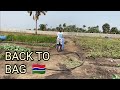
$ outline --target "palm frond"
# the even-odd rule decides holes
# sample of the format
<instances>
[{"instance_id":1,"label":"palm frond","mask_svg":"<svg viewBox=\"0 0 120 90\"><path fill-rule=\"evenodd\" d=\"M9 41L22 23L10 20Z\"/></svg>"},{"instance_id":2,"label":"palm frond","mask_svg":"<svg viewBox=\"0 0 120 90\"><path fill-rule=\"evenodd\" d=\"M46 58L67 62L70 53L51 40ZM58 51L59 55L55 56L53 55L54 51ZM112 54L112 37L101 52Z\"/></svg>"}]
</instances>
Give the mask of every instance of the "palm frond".
<instances>
[{"instance_id":1,"label":"palm frond","mask_svg":"<svg viewBox=\"0 0 120 90\"><path fill-rule=\"evenodd\" d=\"M32 15L32 11L28 11L28 12L30 15L31 16Z\"/></svg>"},{"instance_id":2,"label":"palm frond","mask_svg":"<svg viewBox=\"0 0 120 90\"><path fill-rule=\"evenodd\" d=\"M45 15L46 15L46 12L48 11L35 11L34 15L33 12L34 11L27 11L30 15L30 17L33 13L33 20L38 20L40 15L41 15L41 13Z\"/></svg>"},{"instance_id":3,"label":"palm frond","mask_svg":"<svg viewBox=\"0 0 120 90\"><path fill-rule=\"evenodd\" d=\"M41 14L42 12L45 16L46 14L46 12L48 11L41 11Z\"/></svg>"}]
</instances>

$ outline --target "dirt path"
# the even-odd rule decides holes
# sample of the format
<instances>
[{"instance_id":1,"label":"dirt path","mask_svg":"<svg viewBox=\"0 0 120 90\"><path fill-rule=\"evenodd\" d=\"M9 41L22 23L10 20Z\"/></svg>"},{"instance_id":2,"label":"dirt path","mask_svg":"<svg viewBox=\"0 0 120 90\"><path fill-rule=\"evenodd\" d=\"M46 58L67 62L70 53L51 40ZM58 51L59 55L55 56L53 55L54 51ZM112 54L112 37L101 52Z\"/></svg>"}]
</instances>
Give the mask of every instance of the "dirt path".
<instances>
[{"instance_id":1,"label":"dirt path","mask_svg":"<svg viewBox=\"0 0 120 90\"><path fill-rule=\"evenodd\" d=\"M0 61L0 78L8 78L25 79L79 79L96 78L102 78L107 79L112 77L112 74L116 74L120 75L120 67L116 67L117 64L120 64L120 60L118 59L116 60L112 59L102 59L104 58L96 59L86 59L84 49L83 51L82 47L77 46L74 41L76 39L72 37L65 37L65 48L63 52L57 52L55 48L48 49L42 48L38 48L36 49L40 51L43 50L49 50L51 56L49 61L37 61L37 57L35 56L36 61L32 62L17 62L18 65L19 64L23 64L23 63L27 65L27 74L20 75L22 74L6 75L4 74L5 66L6 63L13 63L11 64L17 63L14 61L15 62L10 62ZM44 64L45 64L47 69L45 74L44 75L36 74L32 74L32 67L31 67L33 63ZM69 69L62 63L60 63L66 61L64 60L72 61L70 60L80 61L81 64L79 66L72 68L74 69ZM23 44L22 46L24 46ZM25 47L27 47L26 45ZM112 60L112 62L110 61Z\"/></svg>"},{"instance_id":2,"label":"dirt path","mask_svg":"<svg viewBox=\"0 0 120 90\"><path fill-rule=\"evenodd\" d=\"M84 79L89 78L87 79L92 78L111 79L113 74L115 74L120 75L120 67L117 67L118 64L120 64L120 59L114 60L116 59L106 59L102 58L93 60L95 59L86 59L85 57L85 53L83 49L81 48L83 47L78 47L74 42L75 38L66 38L65 41L66 39L65 49L63 53L70 52L76 52L78 54L78 55L75 54L76 53L72 53L68 55L65 54L61 56L58 55L57 58L61 58L63 59L67 56L68 56L67 60L69 58L80 60L82 63L82 59L84 63L81 66L77 67L74 69L70 71L62 71L45 77L48 79L50 78L55 79L61 78L64 79L82 79L82 78ZM79 58L78 57L78 56L79 55Z\"/></svg>"}]
</instances>

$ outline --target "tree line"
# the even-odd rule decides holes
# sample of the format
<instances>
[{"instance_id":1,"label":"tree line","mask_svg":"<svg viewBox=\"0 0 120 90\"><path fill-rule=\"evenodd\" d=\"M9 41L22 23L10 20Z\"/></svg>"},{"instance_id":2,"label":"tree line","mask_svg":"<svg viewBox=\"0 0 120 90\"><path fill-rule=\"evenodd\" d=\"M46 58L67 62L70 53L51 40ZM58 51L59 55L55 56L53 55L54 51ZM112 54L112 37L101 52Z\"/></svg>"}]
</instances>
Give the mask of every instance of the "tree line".
<instances>
[{"instance_id":1,"label":"tree line","mask_svg":"<svg viewBox=\"0 0 120 90\"><path fill-rule=\"evenodd\" d=\"M40 24L38 29L37 27L37 22L39 18L39 17L41 14L46 15L47 11L35 11L35 13L32 12L34 11L27 11L31 17L32 13L33 15L33 21L34 19L36 23L36 27L35 30L34 28L35 32L36 35L38 30L47 31L58 31L60 29L64 31L65 32L74 32L89 33L100 33L115 34L120 34L120 30L117 29L117 27L109 27L111 26L107 23L105 23L102 27L102 31L99 30L99 26L98 25L93 27L86 27L86 25L82 25L84 26L81 28L80 28L75 25L66 25L66 23L62 24L61 24L57 27L54 28L50 27L52 28L47 28L47 24Z\"/></svg>"},{"instance_id":2,"label":"tree line","mask_svg":"<svg viewBox=\"0 0 120 90\"><path fill-rule=\"evenodd\" d=\"M97 25L98 26L88 27L86 25L82 25L84 26L80 28L75 25L66 25L66 23L63 24L60 24L60 25L54 28L50 27L52 28L47 28L47 24L40 24L38 30L47 31L58 31L60 29L64 31L65 32L74 32L87 33L101 33L114 34L120 34L120 29L119 31L117 27L109 27L111 26L107 23L103 24L102 29L102 31L99 30L99 26Z\"/></svg>"}]
</instances>

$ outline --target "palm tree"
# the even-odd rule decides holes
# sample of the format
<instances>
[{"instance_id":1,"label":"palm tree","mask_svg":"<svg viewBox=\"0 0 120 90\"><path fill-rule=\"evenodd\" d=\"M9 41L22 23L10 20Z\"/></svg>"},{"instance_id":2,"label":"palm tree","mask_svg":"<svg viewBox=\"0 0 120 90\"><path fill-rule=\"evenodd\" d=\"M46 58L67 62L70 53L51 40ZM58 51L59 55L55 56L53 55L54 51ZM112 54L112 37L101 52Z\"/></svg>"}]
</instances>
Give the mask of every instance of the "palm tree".
<instances>
[{"instance_id":1,"label":"palm tree","mask_svg":"<svg viewBox=\"0 0 120 90\"><path fill-rule=\"evenodd\" d=\"M66 23L64 23L63 25L64 29L66 27Z\"/></svg>"},{"instance_id":2,"label":"palm tree","mask_svg":"<svg viewBox=\"0 0 120 90\"><path fill-rule=\"evenodd\" d=\"M87 25L83 25L83 28L87 27L85 26Z\"/></svg>"},{"instance_id":3,"label":"palm tree","mask_svg":"<svg viewBox=\"0 0 120 90\"><path fill-rule=\"evenodd\" d=\"M62 27L61 23L60 25L59 23L59 27Z\"/></svg>"},{"instance_id":4,"label":"palm tree","mask_svg":"<svg viewBox=\"0 0 120 90\"><path fill-rule=\"evenodd\" d=\"M59 29L62 30L63 29L61 24L59 24Z\"/></svg>"},{"instance_id":5,"label":"palm tree","mask_svg":"<svg viewBox=\"0 0 120 90\"><path fill-rule=\"evenodd\" d=\"M64 33L66 27L66 23L64 23L63 26L64 29L63 30Z\"/></svg>"},{"instance_id":6,"label":"palm tree","mask_svg":"<svg viewBox=\"0 0 120 90\"><path fill-rule=\"evenodd\" d=\"M37 34L37 20L38 20L40 15L41 15L41 13L45 15L46 15L46 11L35 11L35 14L33 16L33 20L35 20L36 22L36 30L35 34ZM28 11L28 12L30 15L30 17L33 13L33 11Z\"/></svg>"}]
</instances>

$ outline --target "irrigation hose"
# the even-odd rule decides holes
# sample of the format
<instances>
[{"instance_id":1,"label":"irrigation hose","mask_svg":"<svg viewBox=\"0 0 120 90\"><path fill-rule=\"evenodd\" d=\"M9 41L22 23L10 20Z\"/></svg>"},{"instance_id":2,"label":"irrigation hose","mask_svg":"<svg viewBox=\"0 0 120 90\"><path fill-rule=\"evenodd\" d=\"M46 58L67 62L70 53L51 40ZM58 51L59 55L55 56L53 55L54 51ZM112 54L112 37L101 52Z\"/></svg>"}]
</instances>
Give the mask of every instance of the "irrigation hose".
<instances>
[{"instance_id":1,"label":"irrigation hose","mask_svg":"<svg viewBox=\"0 0 120 90\"><path fill-rule=\"evenodd\" d=\"M85 61L83 60L81 61L83 61L80 65L73 68L67 69L60 69L62 70L58 69L52 69L46 68L46 70L57 71L71 71L83 65ZM74 53L75 54L80 58L79 54L76 52L66 52L68 53L56 54L52 54L49 56L58 55L64 55Z\"/></svg>"},{"instance_id":2,"label":"irrigation hose","mask_svg":"<svg viewBox=\"0 0 120 90\"><path fill-rule=\"evenodd\" d=\"M64 70L60 69L62 70L58 69L50 69L46 68L46 70L57 71L70 71L74 70L74 69L79 67L83 65L84 63L85 62L81 63L80 65L73 68L67 69L62 69Z\"/></svg>"}]
</instances>

